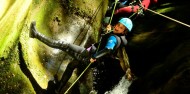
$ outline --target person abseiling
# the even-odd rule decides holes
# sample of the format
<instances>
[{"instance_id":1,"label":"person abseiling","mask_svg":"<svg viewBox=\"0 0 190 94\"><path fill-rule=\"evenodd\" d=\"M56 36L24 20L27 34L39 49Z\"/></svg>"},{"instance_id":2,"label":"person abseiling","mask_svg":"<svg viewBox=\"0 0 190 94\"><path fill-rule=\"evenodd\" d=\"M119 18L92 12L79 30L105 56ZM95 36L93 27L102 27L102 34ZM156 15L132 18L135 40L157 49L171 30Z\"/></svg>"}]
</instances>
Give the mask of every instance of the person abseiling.
<instances>
[{"instance_id":1,"label":"person abseiling","mask_svg":"<svg viewBox=\"0 0 190 94\"><path fill-rule=\"evenodd\" d=\"M43 35L37 31L35 25L37 24L34 22L32 22L30 26L30 35L28 35L32 38L35 38L39 40L49 46L55 48L59 49L66 52L67 53L74 58L73 62L71 62L68 64L66 69L62 76L61 80L56 83L56 91L60 92L62 88L66 85L67 82L70 78L72 74L74 69L79 67L82 66L86 66L90 63L94 63L92 65L92 67L97 65L97 63L102 62L109 64L113 63L119 68L118 70L114 70L115 68L112 69L115 71L121 71L120 74L114 74L121 78L125 73L122 69L120 65L120 63L110 62L106 62L106 59L108 59L112 61L117 61L119 62L116 57L116 54L119 47L126 46L127 42L126 35L130 32L131 32L133 25L132 21L128 18L121 18L117 24L113 26L113 31L109 33L102 36L102 40L98 43L93 44L91 47L87 48L82 47L74 44L68 43L67 43L64 41L54 40ZM100 92L104 92L108 90L106 90L97 90ZM109 25L107 29L111 30L111 28ZM99 49L96 48L98 48L97 46L99 45ZM119 81L121 79L118 79L118 83Z\"/></svg>"}]
</instances>

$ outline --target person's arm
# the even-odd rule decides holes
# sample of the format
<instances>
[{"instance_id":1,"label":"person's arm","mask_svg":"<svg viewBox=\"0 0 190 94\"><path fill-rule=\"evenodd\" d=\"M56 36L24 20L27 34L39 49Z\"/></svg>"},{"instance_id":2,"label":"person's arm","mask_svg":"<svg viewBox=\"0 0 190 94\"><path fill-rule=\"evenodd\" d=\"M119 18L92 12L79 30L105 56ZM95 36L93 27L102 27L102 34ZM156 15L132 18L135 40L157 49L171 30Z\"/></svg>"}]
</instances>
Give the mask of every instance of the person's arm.
<instances>
[{"instance_id":1,"label":"person's arm","mask_svg":"<svg viewBox=\"0 0 190 94\"><path fill-rule=\"evenodd\" d=\"M117 40L115 36L110 36L108 39L108 41L104 49L101 50L93 55L90 61L91 61L92 64L95 60L96 62L96 59L98 59L106 55L111 53L116 45L117 45Z\"/></svg>"},{"instance_id":2,"label":"person's arm","mask_svg":"<svg viewBox=\"0 0 190 94\"><path fill-rule=\"evenodd\" d=\"M140 5L133 5L135 6L130 5L132 6L127 6L119 9L117 10L116 10L115 14L123 13L121 14L126 13L130 13L135 12L133 13L137 12L140 7L138 6ZM142 5L144 8L145 11L149 6L150 4L150 0L142 0ZM157 2L157 0L153 0L152 2L155 3L153 2Z\"/></svg>"}]
</instances>

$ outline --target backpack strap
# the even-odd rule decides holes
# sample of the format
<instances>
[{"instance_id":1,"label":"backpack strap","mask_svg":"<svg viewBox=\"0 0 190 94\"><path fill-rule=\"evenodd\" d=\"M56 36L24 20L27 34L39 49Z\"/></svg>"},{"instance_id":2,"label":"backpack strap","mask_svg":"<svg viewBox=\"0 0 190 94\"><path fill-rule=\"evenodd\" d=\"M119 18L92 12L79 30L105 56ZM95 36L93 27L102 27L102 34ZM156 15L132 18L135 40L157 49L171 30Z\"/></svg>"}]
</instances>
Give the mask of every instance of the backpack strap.
<instances>
[{"instance_id":1,"label":"backpack strap","mask_svg":"<svg viewBox=\"0 0 190 94\"><path fill-rule=\"evenodd\" d=\"M112 35L115 36L117 40L117 44L115 48L116 49L117 49L121 46L120 45L124 46L127 45L127 38L126 40L125 36L122 36Z\"/></svg>"},{"instance_id":2,"label":"backpack strap","mask_svg":"<svg viewBox=\"0 0 190 94\"><path fill-rule=\"evenodd\" d=\"M123 46L127 45L128 42L125 35L124 36L120 36L121 42L122 40L122 45L125 45Z\"/></svg>"}]
</instances>

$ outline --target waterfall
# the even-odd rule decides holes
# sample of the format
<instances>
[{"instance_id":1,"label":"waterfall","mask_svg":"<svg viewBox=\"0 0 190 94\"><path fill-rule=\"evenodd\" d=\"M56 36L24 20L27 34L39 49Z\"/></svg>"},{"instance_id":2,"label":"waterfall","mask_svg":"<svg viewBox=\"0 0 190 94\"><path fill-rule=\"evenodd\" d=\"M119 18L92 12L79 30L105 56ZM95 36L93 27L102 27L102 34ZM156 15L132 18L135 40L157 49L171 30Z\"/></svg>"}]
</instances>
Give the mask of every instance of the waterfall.
<instances>
[{"instance_id":1,"label":"waterfall","mask_svg":"<svg viewBox=\"0 0 190 94\"><path fill-rule=\"evenodd\" d=\"M127 94L128 90L129 85L130 87L131 82L128 81L124 75L122 78L116 86L111 90L106 92L105 94Z\"/></svg>"}]
</instances>

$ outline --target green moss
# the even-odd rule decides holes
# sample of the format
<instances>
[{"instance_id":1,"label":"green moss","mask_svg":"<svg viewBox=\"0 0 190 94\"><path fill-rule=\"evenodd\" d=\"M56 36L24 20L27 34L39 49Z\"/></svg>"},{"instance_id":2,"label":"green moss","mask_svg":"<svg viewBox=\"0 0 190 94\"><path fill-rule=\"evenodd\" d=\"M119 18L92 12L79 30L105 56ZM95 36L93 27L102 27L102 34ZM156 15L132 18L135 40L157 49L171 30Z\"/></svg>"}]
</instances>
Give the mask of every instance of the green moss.
<instances>
[{"instance_id":1,"label":"green moss","mask_svg":"<svg viewBox=\"0 0 190 94\"><path fill-rule=\"evenodd\" d=\"M50 73L44 68L43 63L45 63L42 57L44 55L45 57L46 48L47 46L39 41L38 41L35 39L29 38L29 28L30 24L32 21L36 21L36 26L38 31L43 34L47 36L52 36L52 32L50 28L51 23L55 17L62 15L55 15L55 12L59 12L57 14L61 12L60 7L61 9L61 5L58 1L52 0L47 1L45 0L35 0L37 1L33 1L29 14L27 18L26 25L23 27L20 39L22 46L23 57L25 61L27 66L31 72L33 76L41 87L45 89L47 86L48 81L51 79Z\"/></svg>"},{"instance_id":2,"label":"green moss","mask_svg":"<svg viewBox=\"0 0 190 94\"><path fill-rule=\"evenodd\" d=\"M80 0L82 1L73 0L74 3L75 1L75 7L77 7L81 10L78 11L79 15L81 15L83 17L89 17L90 23L92 22L92 24L91 24L94 31L92 35L92 39L96 41L98 41L99 37L99 33L102 33L100 32L101 20L102 20L107 9L108 0L97 1L93 0ZM99 8L101 9L98 9ZM86 16L83 16L84 15Z\"/></svg>"},{"instance_id":3,"label":"green moss","mask_svg":"<svg viewBox=\"0 0 190 94\"><path fill-rule=\"evenodd\" d=\"M26 14L27 15L29 7L31 3L31 0L26 0L28 1L18 1L14 2L14 3L9 10L8 9L6 13L2 19L0 21L0 26L1 30L0 41L1 45L0 46L0 54L1 58L7 58L9 53L11 49L15 44L16 40L17 41L20 34L20 31L23 25Z\"/></svg>"},{"instance_id":4,"label":"green moss","mask_svg":"<svg viewBox=\"0 0 190 94\"><path fill-rule=\"evenodd\" d=\"M32 86L31 85L30 81L28 79L22 72L19 65L19 55L18 48L16 45L12 51L11 49L12 53L10 54L9 54L8 58L4 60L1 60L0 63L1 72L0 77L0 92L3 94L24 94L22 93L29 94L35 94L35 91L34 91Z\"/></svg>"}]
</instances>

